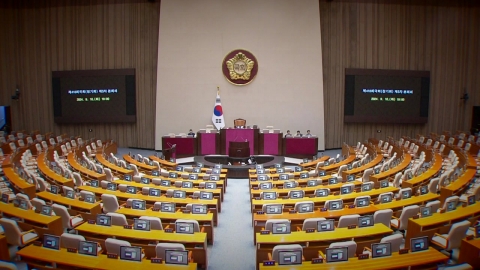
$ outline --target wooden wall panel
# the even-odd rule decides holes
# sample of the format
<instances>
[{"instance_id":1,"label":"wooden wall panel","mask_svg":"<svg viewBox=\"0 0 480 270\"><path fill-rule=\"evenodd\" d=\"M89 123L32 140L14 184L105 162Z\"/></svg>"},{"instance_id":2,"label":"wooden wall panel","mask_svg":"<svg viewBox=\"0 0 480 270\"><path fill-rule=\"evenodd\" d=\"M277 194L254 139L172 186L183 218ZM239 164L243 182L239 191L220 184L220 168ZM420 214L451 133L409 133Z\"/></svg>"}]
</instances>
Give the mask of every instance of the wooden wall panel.
<instances>
[{"instance_id":1,"label":"wooden wall panel","mask_svg":"<svg viewBox=\"0 0 480 270\"><path fill-rule=\"evenodd\" d=\"M0 3L0 77L0 105L11 105L13 130L40 130L44 132L51 131L57 134L81 135L85 138L95 137L105 139L110 138L116 140L122 146L131 146L145 148L154 148L154 142L156 70L159 14L159 1L152 3L145 0L101 0L79 1L75 0L49 1L11 0ZM113 69L116 68L136 68L137 108L137 122L133 124L102 124L58 125L54 123L51 89L51 71L60 70L97 69ZM21 94L20 100L14 101L10 98L18 84Z\"/></svg>"},{"instance_id":2,"label":"wooden wall panel","mask_svg":"<svg viewBox=\"0 0 480 270\"><path fill-rule=\"evenodd\" d=\"M344 141L350 144L372 137L383 138L390 136L398 138L402 135L412 136L447 130L466 130L470 128L472 106L480 104L479 76L475 66L480 57L480 12L479 3L472 1L447 1L373 0L369 1L337 0L331 2L320 0L320 6L324 76L326 148L339 148ZM424 125L352 124L343 124L344 82L344 68L431 70L429 122ZM467 89L470 99L465 103L459 99Z\"/></svg>"}]
</instances>

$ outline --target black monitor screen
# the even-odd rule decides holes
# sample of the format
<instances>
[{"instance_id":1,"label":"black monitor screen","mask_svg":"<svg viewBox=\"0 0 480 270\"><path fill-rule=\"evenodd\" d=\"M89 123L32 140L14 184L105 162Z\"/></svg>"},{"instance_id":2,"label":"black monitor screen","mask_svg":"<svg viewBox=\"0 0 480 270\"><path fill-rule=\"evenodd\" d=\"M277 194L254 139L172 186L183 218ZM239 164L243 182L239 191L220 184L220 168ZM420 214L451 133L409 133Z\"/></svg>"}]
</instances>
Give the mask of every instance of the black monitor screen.
<instances>
[{"instance_id":1,"label":"black monitor screen","mask_svg":"<svg viewBox=\"0 0 480 270\"><path fill-rule=\"evenodd\" d=\"M161 204L161 212L171 212L171 213L175 212L175 203L171 203L163 202Z\"/></svg>"},{"instance_id":2,"label":"black monitor screen","mask_svg":"<svg viewBox=\"0 0 480 270\"><path fill-rule=\"evenodd\" d=\"M387 256L391 256L391 243L375 243L377 244L372 244L371 248L372 252L372 258L383 257Z\"/></svg>"},{"instance_id":3,"label":"black monitor screen","mask_svg":"<svg viewBox=\"0 0 480 270\"><path fill-rule=\"evenodd\" d=\"M288 223L273 223L272 226L272 233L275 234L289 234L290 232L290 224Z\"/></svg>"},{"instance_id":4,"label":"black monitor screen","mask_svg":"<svg viewBox=\"0 0 480 270\"><path fill-rule=\"evenodd\" d=\"M135 247L121 246L120 249L120 258L121 260L140 261L142 260L142 251L141 247Z\"/></svg>"},{"instance_id":5,"label":"black monitor screen","mask_svg":"<svg viewBox=\"0 0 480 270\"><path fill-rule=\"evenodd\" d=\"M150 220L136 219L134 219L134 224L133 228L136 230L150 231Z\"/></svg>"},{"instance_id":6,"label":"black monitor screen","mask_svg":"<svg viewBox=\"0 0 480 270\"><path fill-rule=\"evenodd\" d=\"M131 123L136 122L136 96L135 69L118 69L114 70L86 70L64 71L52 71L52 82L54 121L59 124L86 123Z\"/></svg>"},{"instance_id":7,"label":"black monitor screen","mask_svg":"<svg viewBox=\"0 0 480 270\"><path fill-rule=\"evenodd\" d=\"M280 204L276 204L272 205L266 205L266 213L269 214L281 214L282 212L282 205Z\"/></svg>"},{"instance_id":8,"label":"black monitor screen","mask_svg":"<svg viewBox=\"0 0 480 270\"><path fill-rule=\"evenodd\" d=\"M156 197L160 196L161 193L159 189L151 188L149 190L149 196L158 196Z\"/></svg>"},{"instance_id":9,"label":"black monitor screen","mask_svg":"<svg viewBox=\"0 0 480 270\"><path fill-rule=\"evenodd\" d=\"M80 241L79 244L78 253L80 254L93 256L97 256L98 246L99 245L95 242L85 241Z\"/></svg>"},{"instance_id":10,"label":"black monitor screen","mask_svg":"<svg viewBox=\"0 0 480 270\"><path fill-rule=\"evenodd\" d=\"M192 234L194 233L194 225L193 223L181 222L177 222L175 226L176 227L175 231L177 232L175 233Z\"/></svg>"},{"instance_id":11,"label":"black monitor screen","mask_svg":"<svg viewBox=\"0 0 480 270\"><path fill-rule=\"evenodd\" d=\"M318 232L327 231L333 231L334 229L334 220L332 219L328 219L330 220L326 220L318 221L317 224L317 230Z\"/></svg>"},{"instance_id":12,"label":"black monitor screen","mask_svg":"<svg viewBox=\"0 0 480 270\"><path fill-rule=\"evenodd\" d=\"M188 265L188 251L167 250L166 250L165 253L165 264L175 264Z\"/></svg>"},{"instance_id":13,"label":"black monitor screen","mask_svg":"<svg viewBox=\"0 0 480 270\"><path fill-rule=\"evenodd\" d=\"M296 250L298 251L279 251L278 255L279 257L278 265L291 265L302 264L302 251L300 250Z\"/></svg>"},{"instance_id":14,"label":"black monitor screen","mask_svg":"<svg viewBox=\"0 0 480 270\"><path fill-rule=\"evenodd\" d=\"M199 204L193 204L192 207L192 213L195 214L207 214L208 210L208 209L207 205Z\"/></svg>"},{"instance_id":15,"label":"black monitor screen","mask_svg":"<svg viewBox=\"0 0 480 270\"><path fill-rule=\"evenodd\" d=\"M371 215L367 216L365 216L359 217L358 222L358 227L366 227L373 226L374 224L373 216Z\"/></svg>"},{"instance_id":16,"label":"black monitor screen","mask_svg":"<svg viewBox=\"0 0 480 270\"><path fill-rule=\"evenodd\" d=\"M412 238L411 241L410 248L411 246L411 251L414 252L425 250L429 249L428 248L428 236L424 237Z\"/></svg>"},{"instance_id":17,"label":"black monitor screen","mask_svg":"<svg viewBox=\"0 0 480 270\"><path fill-rule=\"evenodd\" d=\"M428 119L429 93L430 83L430 71L396 70L354 69L345 69L345 89L344 112L344 122L379 123L426 123Z\"/></svg>"},{"instance_id":18,"label":"black monitor screen","mask_svg":"<svg viewBox=\"0 0 480 270\"><path fill-rule=\"evenodd\" d=\"M97 217L96 224L98 225L107 226L111 226L111 216L103 215L99 214L101 215L97 215Z\"/></svg>"},{"instance_id":19,"label":"black monitor screen","mask_svg":"<svg viewBox=\"0 0 480 270\"><path fill-rule=\"evenodd\" d=\"M52 235L44 234L43 243L43 247L52 249L59 250L60 248L60 238L61 237Z\"/></svg>"},{"instance_id":20,"label":"black monitor screen","mask_svg":"<svg viewBox=\"0 0 480 270\"><path fill-rule=\"evenodd\" d=\"M348 248L346 247L342 247L338 248L327 248L326 251L326 259L327 263L333 262L344 261L348 261Z\"/></svg>"}]
</instances>

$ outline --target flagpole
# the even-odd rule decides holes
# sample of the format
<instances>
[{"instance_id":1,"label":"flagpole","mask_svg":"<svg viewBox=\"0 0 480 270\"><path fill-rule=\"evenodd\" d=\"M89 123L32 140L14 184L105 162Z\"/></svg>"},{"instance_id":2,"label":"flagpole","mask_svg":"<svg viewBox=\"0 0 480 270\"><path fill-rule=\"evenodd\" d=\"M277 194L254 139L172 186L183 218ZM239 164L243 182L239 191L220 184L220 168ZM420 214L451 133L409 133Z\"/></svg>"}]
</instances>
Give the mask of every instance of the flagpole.
<instances>
[{"instance_id":1,"label":"flagpole","mask_svg":"<svg viewBox=\"0 0 480 270\"><path fill-rule=\"evenodd\" d=\"M217 97L219 94L219 86L217 86Z\"/></svg>"}]
</instances>

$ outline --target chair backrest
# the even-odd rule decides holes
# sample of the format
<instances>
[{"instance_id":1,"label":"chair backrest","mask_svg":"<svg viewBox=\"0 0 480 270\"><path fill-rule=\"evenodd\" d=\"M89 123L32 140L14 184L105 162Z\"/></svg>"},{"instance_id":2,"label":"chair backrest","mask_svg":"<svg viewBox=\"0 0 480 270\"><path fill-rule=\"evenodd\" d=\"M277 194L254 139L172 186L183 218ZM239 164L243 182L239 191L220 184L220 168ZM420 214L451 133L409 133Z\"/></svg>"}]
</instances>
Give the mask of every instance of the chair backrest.
<instances>
[{"instance_id":1,"label":"chair backrest","mask_svg":"<svg viewBox=\"0 0 480 270\"><path fill-rule=\"evenodd\" d=\"M279 261L279 252L282 251L302 251L303 253L303 249L301 245L297 244L292 244L288 245L277 245L273 248L272 255L272 259L277 262Z\"/></svg>"},{"instance_id":2,"label":"chair backrest","mask_svg":"<svg viewBox=\"0 0 480 270\"><path fill-rule=\"evenodd\" d=\"M374 223L382 223L389 228L390 228L391 224L390 222L392 218L393 212L393 210L391 209L385 209L383 210L379 210L374 213Z\"/></svg>"},{"instance_id":3,"label":"chair backrest","mask_svg":"<svg viewBox=\"0 0 480 270\"><path fill-rule=\"evenodd\" d=\"M105 246L107 253L118 254L116 255L120 256L120 247L125 246L131 246L131 245L128 241L120 240L112 238L107 238L105 241Z\"/></svg>"},{"instance_id":4,"label":"chair backrest","mask_svg":"<svg viewBox=\"0 0 480 270\"><path fill-rule=\"evenodd\" d=\"M111 217L111 223L112 225L121 226L128 225L127 220L124 214L114 213L115 212L110 212L106 214Z\"/></svg>"},{"instance_id":5,"label":"chair backrest","mask_svg":"<svg viewBox=\"0 0 480 270\"><path fill-rule=\"evenodd\" d=\"M396 174L393 182L393 186L397 188L401 187L400 186L400 185L402 178L402 172L400 172Z\"/></svg>"},{"instance_id":6,"label":"chair backrest","mask_svg":"<svg viewBox=\"0 0 480 270\"><path fill-rule=\"evenodd\" d=\"M105 213L114 212L118 210L119 208L119 204L116 196L115 195L107 194L102 194L101 196L103 204L103 212Z\"/></svg>"},{"instance_id":7,"label":"chair backrest","mask_svg":"<svg viewBox=\"0 0 480 270\"><path fill-rule=\"evenodd\" d=\"M324 218L308 218L304 220L302 227L302 231L306 231L308 229L317 229L317 225L318 221L322 221L327 219Z\"/></svg>"},{"instance_id":8,"label":"chair backrest","mask_svg":"<svg viewBox=\"0 0 480 270\"><path fill-rule=\"evenodd\" d=\"M352 214L354 215L347 215L341 216L338 222L338 228L342 228L347 227L350 225L357 225L358 223L358 218L361 216L357 214Z\"/></svg>"},{"instance_id":9,"label":"chair backrest","mask_svg":"<svg viewBox=\"0 0 480 270\"><path fill-rule=\"evenodd\" d=\"M402 243L404 239L402 234L394 234L382 238L380 242L383 243L391 243L391 252L398 252Z\"/></svg>"},{"instance_id":10,"label":"chair backrest","mask_svg":"<svg viewBox=\"0 0 480 270\"><path fill-rule=\"evenodd\" d=\"M355 257L356 249L357 249L357 245L355 241L346 241L344 242L337 242L330 244L329 248L346 247L348 248L348 257L350 258Z\"/></svg>"},{"instance_id":11,"label":"chair backrest","mask_svg":"<svg viewBox=\"0 0 480 270\"><path fill-rule=\"evenodd\" d=\"M15 220L10 219L6 218L1 218L0 220L0 224L3 228L5 237L6 237L8 245L9 244L15 246L22 246L22 241L21 239L22 231Z\"/></svg>"},{"instance_id":12,"label":"chair backrest","mask_svg":"<svg viewBox=\"0 0 480 270\"><path fill-rule=\"evenodd\" d=\"M52 208L56 215L61 217L63 226L65 228L72 228L72 227L70 223L70 215L66 207L62 205L57 204L53 204L52 207Z\"/></svg>"},{"instance_id":13,"label":"chair backrest","mask_svg":"<svg viewBox=\"0 0 480 270\"><path fill-rule=\"evenodd\" d=\"M312 201L301 201L303 202L299 202L295 203L294 210L297 212L313 212L314 210L314 202Z\"/></svg>"},{"instance_id":14,"label":"chair backrest","mask_svg":"<svg viewBox=\"0 0 480 270\"><path fill-rule=\"evenodd\" d=\"M41 199L37 198L34 198L30 201L32 205L36 210L41 210L42 206L47 204L45 202L45 201Z\"/></svg>"},{"instance_id":15,"label":"chair backrest","mask_svg":"<svg viewBox=\"0 0 480 270\"><path fill-rule=\"evenodd\" d=\"M5 270L16 270L18 269L16 265L14 263L10 263L5 261L0 261L0 269Z\"/></svg>"},{"instance_id":16,"label":"chair backrest","mask_svg":"<svg viewBox=\"0 0 480 270\"><path fill-rule=\"evenodd\" d=\"M145 220L149 220L150 222L150 229L155 230L163 230L163 225L162 227L161 219L157 217L146 216L142 216L138 219Z\"/></svg>"},{"instance_id":17,"label":"chair backrest","mask_svg":"<svg viewBox=\"0 0 480 270\"><path fill-rule=\"evenodd\" d=\"M238 118L234 120L234 126L246 126L246 120L244 119Z\"/></svg>"},{"instance_id":18,"label":"chair backrest","mask_svg":"<svg viewBox=\"0 0 480 270\"><path fill-rule=\"evenodd\" d=\"M367 182L370 181L370 177L373 173L374 172L373 168L368 168L370 169L366 169L364 172L362 179L363 182Z\"/></svg>"},{"instance_id":19,"label":"chair backrest","mask_svg":"<svg viewBox=\"0 0 480 270\"><path fill-rule=\"evenodd\" d=\"M106 180L110 182L114 181L114 178L112 173L110 169L108 168L103 168L103 170L106 176Z\"/></svg>"},{"instance_id":20,"label":"chair backrest","mask_svg":"<svg viewBox=\"0 0 480 270\"><path fill-rule=\"evenodd\" d=\"M413 217L414 216L419 213L419 211L420 207L417 205L409 205L411 206L404 207L401 214L399 218L399 223L398 230L406 230L408 226L408 219Z\"/></svg>"},{"instance_id":21,"label":"chair backrest","mask_svg":"<svg viewBox=\"0 0 480 270\"><path fill-rule=\"evenodd\" d=\"M60 247L63 248L73 248L78 249L80 241L85 241L85 239L82 235L66 233L64 233L61 235L60 242Z\"/></svg>"},{"instance_id":22,"label":"chair backrest","mask_svg":"<svg viewBox=\"0 0 480 270\"><path fill-rule=\"evenodd\" d=\"M428 202L426 205L426 207L431 207L431 213L436 213L437 211L440 207L441 202L439 200L435 200L435 201Z\"/></svg>"},{"instance_id":23,"label":"chair backrest","mask_svg":"<svg viewBox=\"0 0 480 270\"><path fill-rule=\"evenodd\" d=\"M133 171L134 175L139 175L138 167L134 164L130 164L130 167Z\"/></svg>"},{"instance_id":24,"label":"chair backrest","mask_svg":"<svg viewBox=\"0 0 480 270\"><path fill-rule=\"evenodd\" d=\"M158 243L155 248L156 256L157 258L161 258L165 260L165 251L168 250L181 251L185 251L185 247L183 244L179 243Z\"/></svg>"},{"instance_id":25,"label":"chair backrest","mask_svg":"<svg viewBox=\"0 0 480 270\"><path fill-rule=\"evenodd\" d=\"M457 196L451 196L447 198L444 203L442 208L444 209L448 209L447 208L448 203L453 202L454 202L455 205L457 205L459 201L459 197Z\"/></svg>"},{"instance_id":26,"label":"chair backrest","mask_svg":"<svg viewBox=\"0 0 480 270\"><path fill-rule=\"evenodd\" d=\"M458 222L452 225L449 231L447 238L447 243L446 250L449 251L453 249L459 248L462 240L465 237L466 233L471 225L470 221L466 220L460 222Z\"/></svg>"}]
</instances>

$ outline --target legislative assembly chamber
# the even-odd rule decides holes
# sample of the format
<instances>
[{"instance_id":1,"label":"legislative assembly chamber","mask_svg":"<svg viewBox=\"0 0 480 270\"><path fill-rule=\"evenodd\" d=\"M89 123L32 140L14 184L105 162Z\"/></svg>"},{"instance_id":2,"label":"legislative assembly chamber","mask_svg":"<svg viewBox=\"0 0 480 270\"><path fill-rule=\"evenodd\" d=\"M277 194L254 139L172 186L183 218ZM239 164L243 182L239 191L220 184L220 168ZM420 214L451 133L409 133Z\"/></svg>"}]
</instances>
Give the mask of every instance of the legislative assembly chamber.
<instances>
[{"instance_id":1,"label":"legislative assembly chamber","mask_svg":"<svg viewBox=\"0 0 480 270\"><path fill-rule=\"evenodd\" d=\"M0 2L0 245L0 269L184 269L227 270L408 269L480 269L480 78L477 67L480 60L480 2L471 0L243 0L112 0L86 1L8 0Z\"/></svg>"}]
</instances>

